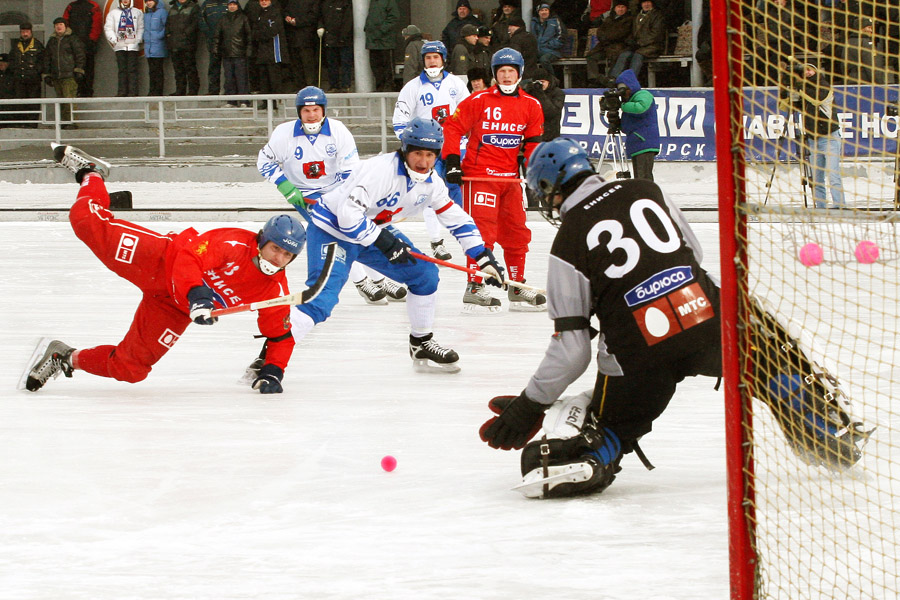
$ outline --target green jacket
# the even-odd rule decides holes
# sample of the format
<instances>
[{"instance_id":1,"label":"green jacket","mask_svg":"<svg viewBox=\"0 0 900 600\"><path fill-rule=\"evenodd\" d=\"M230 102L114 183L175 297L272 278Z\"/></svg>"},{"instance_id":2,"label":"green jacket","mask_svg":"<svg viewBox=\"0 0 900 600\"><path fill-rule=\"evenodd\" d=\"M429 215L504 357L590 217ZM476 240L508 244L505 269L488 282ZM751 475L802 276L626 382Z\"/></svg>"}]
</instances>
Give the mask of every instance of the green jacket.
<instances>
[{"instance_id":1,"label":"green jacket","mask_svg":"<svg viewBox=\"0 0 900 600\"><path fill-rule=\"evenodd\" d=\"M85 53L84 45L76 35L68 27L62 35L52 34L47 41L44 54L44 73L55 79L65 79L74 78L76 72L84 75Z\"/></svg>"},{"instance_id":2,"label":"green jacket","mask_svg":"<svg viewBox=\"0 0 900 600\"><path fill-rule=\"evenodd\" d=\"M396 0L371 0L364 28L365 34L365 48L376 50L395 49L397 40L397 35L395 28L399 18L399 10Z\"/></svg>"}]
</instances>

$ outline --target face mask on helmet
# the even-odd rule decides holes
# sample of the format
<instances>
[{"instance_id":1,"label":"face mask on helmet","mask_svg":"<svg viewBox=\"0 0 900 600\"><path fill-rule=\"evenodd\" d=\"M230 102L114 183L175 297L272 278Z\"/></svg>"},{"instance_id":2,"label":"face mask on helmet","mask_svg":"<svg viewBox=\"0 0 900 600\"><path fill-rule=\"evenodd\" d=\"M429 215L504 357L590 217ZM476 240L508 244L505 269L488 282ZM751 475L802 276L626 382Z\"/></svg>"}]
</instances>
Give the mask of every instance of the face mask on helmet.
<instances>
[{"instance_id":1,"label":"face mask on helmet","mask_svg":"<svg viewBox=\"0 0 900 600\"><path fill-rule=\"evenodd\" d=\"M294 255L287 264L293 261L302 250L306 242L306 234L305 230L298 220L292 216L286 215L279 215L269 219L258 235L258 253L256 259L257 264L261 272L269 277L284 269L263 258L262 250L270 240L274 245Z\"/></svg>"},{"instance_id":2,"label":"face mask on helmet","mask_svg":"<svg viewBox=\"0 0 900 600\"><path fill-rule=\"evenodd\" d=\"M321 129L323 122L324 124L325 116L319 121L310 123L304 122L301 123L303 131L309 135L313 135L318 134Z\"/></svg>"},{"instance_id":3,"label":"face mask on helmet","mask_svg":"<svg viewBox=\"0 0 900 600\"><path fill-rule=\"evenodd\" d=\"M425 173L421 173L415 170L410 166L407 157L409 151L419 149L421 148L410 147L406 152L404 158L407 169L407 173L410 179L417 183L423 183L430 177L434 170L433 167Z\"/></svg>"},{"instance_id":4,"label":"face mask on helmet","mask_svg":"<svg viewBox=\"0 0 900 600\"><path fill-rule=\"evenodd\" d=\"M513 84L503 85L498 82L497 81L497 85L501 92L505 94L513 94L518 87L521 80L521 71L514 65L499 65L502 66L510 66L517 69L518 77ZM496 80L496 73L495 78Z\"/></svg>"}]
</instances>

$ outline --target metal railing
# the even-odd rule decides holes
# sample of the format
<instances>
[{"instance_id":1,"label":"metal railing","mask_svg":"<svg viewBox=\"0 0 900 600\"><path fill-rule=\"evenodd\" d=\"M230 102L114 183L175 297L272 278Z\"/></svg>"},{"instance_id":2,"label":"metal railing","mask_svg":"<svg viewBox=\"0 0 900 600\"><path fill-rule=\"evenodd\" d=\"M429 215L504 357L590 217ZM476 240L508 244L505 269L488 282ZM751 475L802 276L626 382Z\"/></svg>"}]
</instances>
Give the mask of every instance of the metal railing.
<instances>
[{"instance_id":1,"label":"metal railing","mask_svg":"<svg viewBox=\"0 0 900 600\"><path fill-rule=\"evenodd\" d=\"M9 149L26 145L51 142L156 142L158 158L165 158L172 144L207 142L222 146L223 154L229 154L233 143L252 143L258 146L267 140L277 125L297 118L294 94L246 95L88 98L56 98L0 100L0 148ZM386 152L395 141L391 120L397 93L348 93L328 95L327 115L342 121L353 133L358 145L367 147L370 152ZM71 106L71 118L65 121L62 117L64 104Z\"/></svg>"}]
</instances>

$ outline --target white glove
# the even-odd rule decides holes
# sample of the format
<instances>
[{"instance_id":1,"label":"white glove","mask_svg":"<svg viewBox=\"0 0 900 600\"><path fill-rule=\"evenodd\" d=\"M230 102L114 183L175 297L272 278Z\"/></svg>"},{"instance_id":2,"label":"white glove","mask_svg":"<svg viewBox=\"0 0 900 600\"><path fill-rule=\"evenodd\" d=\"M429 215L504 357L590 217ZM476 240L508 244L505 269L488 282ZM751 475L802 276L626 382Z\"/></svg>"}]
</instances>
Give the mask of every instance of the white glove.
<instances>
[{"instance_id":1,"label":"white glove","mask_svg":"<svg viewBox=\"0 0 900 600\"><path fill-rule=\"evenodd\" d=\"M322 38L324 36L325 30L325 29L320 27L320 28L317 29L317 34L319 38Z\"/></svg>"}]
</instances>

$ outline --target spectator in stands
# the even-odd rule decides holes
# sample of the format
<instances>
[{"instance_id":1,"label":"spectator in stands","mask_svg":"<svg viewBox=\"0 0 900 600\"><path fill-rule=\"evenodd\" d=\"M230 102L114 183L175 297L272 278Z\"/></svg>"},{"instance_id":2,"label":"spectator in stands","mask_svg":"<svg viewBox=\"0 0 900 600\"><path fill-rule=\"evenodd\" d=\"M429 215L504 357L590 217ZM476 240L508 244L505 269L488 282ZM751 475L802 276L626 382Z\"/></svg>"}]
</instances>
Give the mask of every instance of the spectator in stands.
<instances>
[{"instance_id":1,"label":"spectator in stands","mask_svg":"<svg viewBox=\"0 0 900 600\"><path fill-rule=\"evenodd\" d=\"M283 77L285 73L284 66L290 64L287 44L285 38L285 24L280 9L273 5L273 0L259 0L260 11L257 21L251 24L251 29L256 63L259 67L259 90L261 94L279 94L285 92ZM266 101L260 101L257 108L266 109ZM277 106L277 101L273 101L273 106Z\"/></svg>"},{"instance_id":2,"label":"spectator in stands","mask_svg":"<svg viewBox=\"0 0 900 600\"><path fill-rule=\"evenodd\" d=\"M218 22L214 36L214 50L221 59L224 72L224 87L225 95L245 95L249 94L247 64L251 54L252 42L252 34L249 21L245 13L241 10L238 0L229 0L226 15ZM226 104L233 107L240 105L250 107L250 102L244 101L229 100Z\"/></svg>"},{"instance_id":3,"label":"spectator in stands","mask_svg":"<svg viewBox=\"0 0 900 600\"><path fill-rule=\"evenodd\" d=\"M587 76L588 87L603 87L607 86L611 69L619 55L627 49L627 43L632 34L633 28L633 16L629 13L627 0L615 0L613 8L608 14L602 16L599 22L592 22L591 27L596 29L596 35L597 43L585 53ZM601 76L600 67L601 62L606 65L605 75Z\"/></svg>"},{"instance_id":4,"label":"spectator in stands","mask_svg":"<svg viewBox=\"0 0 900 600\"><path fill-rule=\"evenodd\" d=\"M9 68L9 55L5 53L0 53L0 99L10 99L14 98L14 87L12 77ZM11 127L6 122L13 118L10 113L16 110L14 106L8 105L0 106L0 128Z\"/></svg>"},{"instance_id":5,"label":"spectator in stands","mask_svg":"<svg viewBox=\"0 0 900 600\"><path fill-rule=\"evenodd\" d=\"M472 14L469 0L458 0L455 13L442 32L442 40L446 48L450 49L454 48L459 41L460 33L461 28L466 24L470 24L476 27L482 24L476 16Z\"/></svg>"},{"instance_id":6,"label":"spectator in stands","mask_svg":"<svg viewBox=\"0 0 900 600\"><path fill-rule=\"evenodd\" d=\"M320 17L320 10L321 0L287 0L282 4L285 15L286 32L291 55L291 64L295 89L301 89L307 86L321 86L318 64L319 37L316 32Z\"/></svg>"},{"instance_id":7,"label":"spectator in stands","mask_svg":"<svg viewBox=\"0 0 900 600\"><path fill-rule=\"evenodd\" d=\"M109 10L104 26L105 37L113 48L116 58L118 74L117 97L138 96L138 59L143 38L143 12L133 8L131 0L119 0L118 6Z\"/></svg>"},{"instance_id":8,"label":"spectator in stands","mask_svg":"<svg viewBox=\"0 0 900 600\"><path fill-rule=\"evenodd\" d=\"M551 16L549 4L539 4L537 14L531 21L531 32L537 38L538 52L538 61L543 68L549 71L553 71L553 62L561 57L563 28L556 16Z\"/></svg>"},{"instance_id":9,"label":"spectator in stands","mask_svg":"<svg viewBox=\"0 0 900 600\"><path fill-rule=\"evenodd\" d=\"M492 37L492 53L502 48L509 46L509 34L508 27L511 20L522 18L520 6L520 0L500 0L500 7L491 25Z\"/></svg>"},{"instance_id":10,"label":"spectator in stands","mask_svg":"<svg viewBox=\"0 0 900 600\"><path fill-rule=\"evenodd\" d=\"M642 89L637 78L637 73L631 70L626 70L619 75L614 83L623 90L621 110L621 128L626 137L625 142L626 152L632 161L634 179L645 179L653 181L653 168L655 156L659 151L659 129L657 115L657 107L654 96L647 90Z\"/></svg>"},{"instance_id":11,"label":"spectator in stands","mask_svg":"<svg viewBox=\"0 0 900 600\"><path fill-rule=\"evenodd\" d=\"M405 44L405 56L402 77L404 86L409 81L420 74L424 68L423 58L421 52L422 45L425 43L420 30L417 26L411 24L404 28L401 32L404 38Z\"/></svg>"},{"instance_id":12,"label":"spectator in stands","mask_svg":"<svg viewBox=\"0 0 900 600\"><path fill-rule=\"evenodd\" d=\"M14 97L22 99L41 97L41 82L45 49L43 43L33 37L32 24L24 21L20 26L20 36L18 40L12 40L9 56L10 60L9 69L13 81ZM22 104L17 106L18 110L25 112L11 115L14 121L40 121L40 104ZM37 123L25 123L24 127L37 128Z\"/></svg>"},{"instance_id":13,"label":"spectator in stands","mask_svg":"<svg viewBox=\"0 0 900 600\"><path fill-rule=\"evenodd\" d=\"M365 35L365 45L369 52L370 65L374 78L375 92L387 92L394 91L393 78L393 51L396 46L396 36L394 28L399 18L399 9L396 0L370 0L369 9L364 27Z\"/></svg>"},{"instance_id":14,"label":"spectator in stands","mask_svg":"<svg viewBox=\"0 0 900 600\"><path fill-rule=\"evenodd\" d=\"M471 93L485 90L489 88L491 84L491 78L488 70L482 69L477 67L469 70L467 74L467 87Z\"/></svg>"},{"instance_id":15,"label":"spectator in stands","mask_svg":"<svg viewBox=\"0 0 900 600\"><path fill-rule=\"evenodd\" d=\"M74 0L68 4L62 15L72 30L74 35L78 37L85 49L85 57L84 76L78 83L78 97L93 97L93 91L95 56L97 51L97 43L103 33L103 20L102 11L95 0Z\"/></svg>"},{"instance_id":16,"label":"spectator in stands","mask_svg":"<svg viewBox=\"0 0 900 600\"><path fill-rule=\"evenodd\" d=\"M766 0L763 9L757 13L756 33L756 57L758 62L756 83L762 85L777 86L782 71L781 66L789 63L792 57L804 50L800 33L802 26L799 17L788 4L788 0Z\"/></svg>"},{"instance_id":17,"label":"spectator in stands","mask_svg":"<svg viewBox=\"0 0 900 600\"><path fill-rule=\"evenodd\" d=\"M523 19L519 18L514 18L509 21L508 29L509 35L508 47L516 50L522 55L525 67L524 68L523 78L530 78L534 72L538 64L538 49L536 37L525 29L525 23Z\"/></svg>"},{"instance_id":18,"label":"spectator in stands","mask_svg":"<svg viewBox=\"0 0 900 600\"><path fill-rule=\"evenodd\" d=\"M550 12L559 19L563 28L580 29L583 22L582 18L588 7L588 0L555 0L550 6ZM586 32L586 27L583 31L578 32L582 34Z\"/></svg>"},{"instance_id":19,"label":"spectator in stands","mask_svg":"<svg viewBox=\"0 0 900 600\"><path fill-rule=\"evenodd\" d=\"M54 31L47 41L43 69L45 83L53 87L58 98L76 98L78 90L78 81L84 77L85 51L80 39L74 35L64 18L58 17L53 21ZM78 126L71 122L71 104L60 104L60 119L65 122L60 126L64 129L74 129Z\"/></svg>"},{"instance_id":20,"label":"spectator in stands","mask_svg":"<svg viewBox=\"0 0 900 600\"><path fill-rule=\"evenodd\" d=\"M589 0L589 6L582 19L582 24L581 28L586 30L587 28L594 27L593 23L599 23L600 19L606 15L611 10L612 6L613 0ZM632 15L635 13L631 11L629 5L629 11Z\"/></svg>"},{"instance_id":21,"label":"spectator in stands","mask_svg":"<svg viewBox=\"0 0 900 600\"><path fill-rule=\"evenodd\" d=\"M221 73L222 67L221 58L213 52L216 28L219 22L227 12L228 0L205 0L201 10L199 27L206 40L209 57L207 76L208 80L207 95L219 95L221 87Z\"/></svg>"},{"instance_id":22,"label":"spectator in stands","mask_svg":"<svg viewBox=\"0 0 900 600\"><path fill-rule=\"evenodd\" d=\"M459 77L465 84L468 70L474 63L474 55L478 38L477 33L478 27L471 24L466 24L460 30L460 34L459 41L453 49L450 62L450 72Z\"/></svg>"},{"instance_id":23,"label":"spectator in stands","mask_svg":"<svg viewBox=\"0 0 900 600\"><path fill-rule=\"evenodd\" d=\"M710 11L710 0L702 0L701 11L701 22L697 34L697 49L695 55L695 59L703 74L703 85L712 87L712 57L711 34Z\"/></svg>"},{"instance_id":24,"label":"spectator in stands","mask_svg":"<svg viewBox=\"0 0 900 600\"><path fill-rule=\"evenodd\" d=\"M560 122L566 96L565 92L558 86L558 81L553 73L540 66L535 71L531 81L524 81L522 86L525 91L536 98L540 102L544 117L544 131L542 135L542 141L550 141L560 136Z\"/></svg>"},{"instance_id":25,"label":"spectator in stands","mask_svg":"<svg viewBox=\"0 0 900 600\"><path fill-rule=\"evenodd\" d=\"M481 68L490 73L490 64L493 53L492 48L492 31L486 26L482 25L477 28L477 42L473 53L472 64L469 68Z\"/></svg>"},{"instance_id":26,"label":"spectator in stands","mask_svg":"<svg viewBox=\"0 0 900 600\"><path fill-rule=\"evenodd\" d=\"M830 77L811 63L801 64L794 63L791 67L788 79L789 85L780 88L779 109L789 113L799 111L803 118L803 129L805 136L805 141L809 146L809 158L814 181L814 198L816 208L823 208L827 206L825 183L827 177L835 209L846 208L840 168L840 160L842 156L840 126L833 103L834 95Z\"/></svg>"},{"instance_id":27,"label":"spectator in stands","mask_svg":"<svg viewBox=\"0 0 900 600\"><path fill-rule=\"evenodd\" d=\"M634 16L632 34L626 44L628 48L619 55L610 73L610 77L616 77L627 69L632 70L637 78L640 74L641 68L645 59L657 58L664 51L667 33L662 12L655 9L655 0L641 0L641 11Z\"/></svg>"},{"instance_id":28,"label":"spectator in stands","mask_svg":"<svg viewBox=\"0 0 900 600\"><path fill-rule=\"evenodd\" d=\"M200 29L200 8L195 0L172 0L167 21L166 40L174 71L175 85L174 96L181 96L185 95L194 96L199 94L199 79L196 56L198 36Z\"/></svg>"},{"instance_id":29,"label":"spectator in stands","mask_svg":"<svg viewBox=\"0 0 900 600\"><path fill-rule=\"evenodd\" d=\"M349 92L353 69L353 17L351 0L323 0L322 9L322 24L325 29L324 39L328 76L330 87L326 93Z\"/></svg>"},{"instance_id":30,"label":"spectator in stands","mask_svg":"<svg viewBox=\"0 0 900 600\"><path fill-rule=\"evenodd\" d=\"M149 96L163 96L165 76L164 69L164 62L168 54L166 43L166 26L168 13L164 7L159 5L159 0L144 0L144 31L143 35L144 49L144 56L147 60L148 70Z\"/></svg>"},{"instance_id":31,"label":"spectator in stands","mask_svg":"<svg viewBox=\"0 0 900 600\"><path fill-rule=\"evenodd\" d=\"M886 84L886 58L883 41L875 37L872 19L864 18L859 20L860 30L852 34L847 45L846 63L847 73L847 84L851 85L860 84Z\"/></svg>"}]
</instances>

